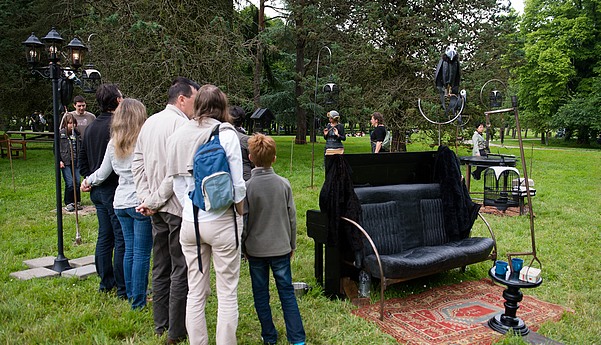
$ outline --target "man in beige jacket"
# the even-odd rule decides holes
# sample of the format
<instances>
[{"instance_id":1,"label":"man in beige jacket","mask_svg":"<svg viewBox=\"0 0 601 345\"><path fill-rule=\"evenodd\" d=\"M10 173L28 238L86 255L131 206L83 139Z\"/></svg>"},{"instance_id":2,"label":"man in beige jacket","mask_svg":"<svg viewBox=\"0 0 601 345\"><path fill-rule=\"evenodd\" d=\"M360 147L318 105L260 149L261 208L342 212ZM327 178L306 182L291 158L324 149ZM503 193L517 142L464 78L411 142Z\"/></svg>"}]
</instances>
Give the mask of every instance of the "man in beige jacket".
<instances>
[{"instance_id":1,"label":"man in beige jacket","mask_svg":"<svg viewBox=\"0 0 601 345\"><path fill-rule=\"evenodd\" d=\"M182 207L173 192L172 179L166 178L167 146L167 138L178 128L188 122L193 115L195 96L200 86L187 78L177 77L168 90L169 97L167 106L164 110L151 116L144 124L139 135L134 152L132 167L137 194L141 204L135 209L142 214L152 216L153 230L153 267L152 272L154 332L159 336L168 331L167 344L175 344L185 340L187 335L185 324L186 306L186 299L188 288L186 263L179 240L182 211Z\"/></svg>"}]
</instances>

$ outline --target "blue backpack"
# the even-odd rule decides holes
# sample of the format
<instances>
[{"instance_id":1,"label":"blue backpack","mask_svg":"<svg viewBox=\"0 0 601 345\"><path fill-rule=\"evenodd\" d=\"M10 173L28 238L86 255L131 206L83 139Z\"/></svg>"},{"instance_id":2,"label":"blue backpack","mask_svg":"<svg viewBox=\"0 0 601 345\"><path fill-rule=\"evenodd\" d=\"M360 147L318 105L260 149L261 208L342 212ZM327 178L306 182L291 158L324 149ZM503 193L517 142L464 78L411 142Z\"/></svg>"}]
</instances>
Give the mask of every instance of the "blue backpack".
<instances>
[{"instance_id":1,"label":"blue backpack","mask_svg":"<svg viewBox=\"0 0 601 345\"><path fill-rule=\"evenodd\" d=\"M236 249L238 246L238 233L235 210L234 209L234 188L226 153L219 140L219 133L220 125L216 125L207 142L199 146L193 158L193 167L192 174L194 178L195 185L195 189L188 194L193 204L194 221L196 236L198 259L200 271L202 272L202 266L200 250L200 238L198 220L198 210L209 211L222 209L231 207L233 212L236 236Z\"/></svg>"}]
</instances>

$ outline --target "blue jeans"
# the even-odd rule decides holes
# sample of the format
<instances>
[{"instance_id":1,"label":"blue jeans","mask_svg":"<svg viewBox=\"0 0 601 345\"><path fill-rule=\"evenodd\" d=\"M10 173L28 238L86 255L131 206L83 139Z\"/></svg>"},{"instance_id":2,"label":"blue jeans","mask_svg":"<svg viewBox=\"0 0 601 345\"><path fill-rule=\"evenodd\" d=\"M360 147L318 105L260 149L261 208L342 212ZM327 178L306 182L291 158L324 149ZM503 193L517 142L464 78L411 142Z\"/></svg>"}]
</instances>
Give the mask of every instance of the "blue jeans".
<instances>
[{"instance_id":1,"label":"blue jeans","mask_svg":"<svg viewBox=\"0 0 601 345\"><path fill-rule=\"evenodd\" d=\"M100 279L99 291L107 292L116 287L118 297L127 298L125 283L124 279L123 262L125 247L123 236L120 223L113 209L113 200L116 187L100 185L91 189L90 196L91 201L95 204L98 221L98 237L96 245L95 260L96 269Z\"/></svg>"},{"instance_id":2,"label":"blue jeans","mask_svg":"<svg viewBox=\"0 0 601 345\"><path fill-rule=\"evenodd\" d=\"M115 213L118 218L122 228L125 245L124 264L124 275L127 294L133 309L145 307L146 303L146 298L150 265L150 259L152 247L152 225L150 217L148 217L136 212L134 207L123 209L115 209Z\"/></svg>"},{"instance_id":3,"label":"blue jeans","mask_svg":"<svg viewBox=\"0 0 601 345\"><path fill-rule=\"evenodd\" d=\"M61 169L62 174L65 185L64 194L64 198L65 206L76 201L74 197L74 187L76 192L77 198L77 202L81 201L80 191L79 187L80 181L80 176L79 169L75 169L75 184L73 180L72 170L70 164Z\"/></svg>"},{"instance_id":4,"label":"blue jeans","mask_svg":"<svg viewBox=\"0 0 601 345\"><path fill-rule=\"evenodd\" d=\"M290 254L274 257L248 257L254 302L255 307L261 326L262 330L261 334L264 342L276 343L278 334L272 320L271 309L269 303L269 270L272 270L276 285L284 316L288 342L294 344L304 342L306 337L292 282L290 260Z\"/></svg>"}]
</instances>

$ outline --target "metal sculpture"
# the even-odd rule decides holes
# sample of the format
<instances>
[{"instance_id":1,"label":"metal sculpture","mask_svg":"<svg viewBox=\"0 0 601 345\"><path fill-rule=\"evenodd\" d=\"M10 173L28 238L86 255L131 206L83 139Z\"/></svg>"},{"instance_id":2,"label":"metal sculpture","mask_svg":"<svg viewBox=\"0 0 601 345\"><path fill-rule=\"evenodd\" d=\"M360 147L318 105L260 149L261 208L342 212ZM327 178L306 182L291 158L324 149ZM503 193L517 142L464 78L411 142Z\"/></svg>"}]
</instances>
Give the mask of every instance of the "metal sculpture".
<instances>
[{"instance_id":1,"label":"metal sculpture","mask_svg":"<svg viewBox=\"0 0 601 345\"><path fill-rule=\"evenodd\" d=\"M446 48L445 52L442 56L437 65L434 77L436 86L439 92L440 102L445 115L445 121L437 121L433 120L424 113L421 104L421 99L418 99L418 108L420 113L428 122L438 125L438 144L441 145L441 126L452 123L457 120L458 126L463 126L464 122L461 116L466 102L466 90L459 91L461 76L459 58L454 46L451 45Z\"/></svg>"}]
</instances>

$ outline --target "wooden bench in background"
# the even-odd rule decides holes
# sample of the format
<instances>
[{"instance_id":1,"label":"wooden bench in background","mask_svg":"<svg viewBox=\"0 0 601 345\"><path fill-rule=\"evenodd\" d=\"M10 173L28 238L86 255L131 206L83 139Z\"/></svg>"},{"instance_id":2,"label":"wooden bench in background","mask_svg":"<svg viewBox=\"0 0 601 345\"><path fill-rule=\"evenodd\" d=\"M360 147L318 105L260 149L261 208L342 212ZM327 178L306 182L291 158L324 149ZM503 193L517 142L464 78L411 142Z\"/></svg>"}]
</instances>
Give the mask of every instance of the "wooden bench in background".
<instances>
[{"instance_id":1,"label":"wooden bench in background","mask_svg":"<svg viewBox=\"0 0 601 345\"><path fill-rule=\"evenodd\" d=\"M26 140L12 138L5 133L3 138L0 142L0 156L3 158L10 154L12 159L13 156L17 158L21 155L18 153L22 152L22 156L25 161L26 157L27 149L26 144L27 144Z\"/></svg>"},{"instance_id":2,"label":"wooden bench in background","mask_svg":"<svg viewBox=\"0 0 601 345\"><path fill-rule=\"evenodd\" d=\"M20 157L20 152L22 152L22 158L27 159L27 143L53 142L54 138L54 132L43 132L21 131L6 131L0 143L0 154L3 158L10 153L12 157Z\"/></svg>"}]
</instances>

